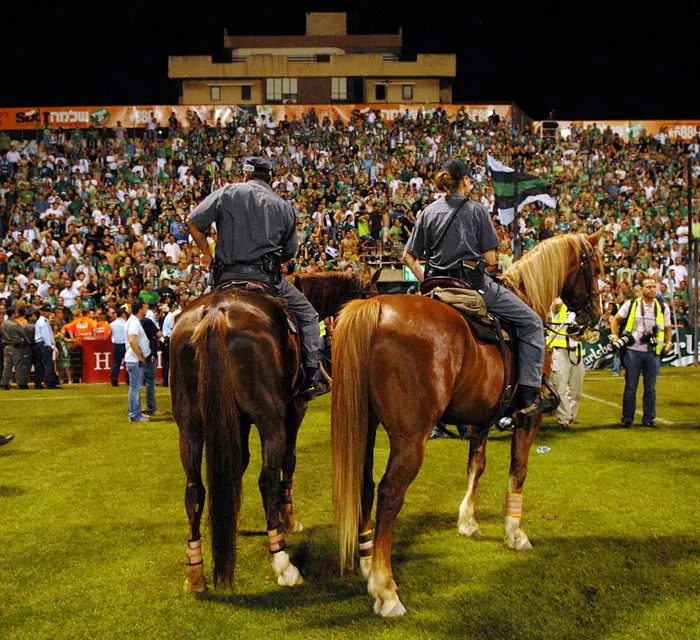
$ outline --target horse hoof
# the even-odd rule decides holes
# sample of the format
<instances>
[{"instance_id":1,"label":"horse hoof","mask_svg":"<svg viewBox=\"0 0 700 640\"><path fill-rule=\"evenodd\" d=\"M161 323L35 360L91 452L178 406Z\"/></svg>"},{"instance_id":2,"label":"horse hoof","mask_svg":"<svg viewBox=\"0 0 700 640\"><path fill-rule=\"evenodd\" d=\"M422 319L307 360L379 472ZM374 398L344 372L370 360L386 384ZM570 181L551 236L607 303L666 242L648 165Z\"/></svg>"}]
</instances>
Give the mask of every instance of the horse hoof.
<instances>
[{"instance_id":1,"label":"horse hoof","mask_svg":"<svg viewBox=\"0 0 700 640\"><path fill-rule=\"evenodd\" d=\"M204 593L208 591L206 581L203 577L202 579L192 583L186 578L183 589L184 593Z\"/></svg>"},{"instance_id":2,"label":"horse hoof","mask_svg":"<svg viewBox=\"0 0 700 640\"><path fill-rule=\"evenodd\" d=\"M406 609L398 598L394 600L388 600L386 601L378 607L376 606L381 601L377 600L375 603L375 612L382 617L388 618L389 617L401 617L406 613Z\"/></svg>"},{"instance_id":3,"label":"horse hoof","mask_svg":"<svg viewBox=\"0 0 700 640\"><path fill-rule=\"evenodd\" d=\"M519 535L507 536L505 538L505 543L508 548L512 550L519 551L525 550L532 549L532 545L526 535L523 533Z\"/></svg>"},{"instance_id":4,"label":"horse hoof","mask_svg":"<svg viewBox=\"0 0 700 640\"><path fill-rule=\"evenodd\" d=\"M478 525L460 525L458 528L459 534L466 537L471 537L478 538L482 536L482 533Z\"/></svg>"},{"instance_id":5,"label":"horse hoof","mask_svg":"<svg viewBox=\"0 0 700 640\"><path fill-rule=\"evenodd\" d=\"M280 586L293 587L303 584L303 579L297 567L290 564L288 568L282 574L278 576L278 583Z\"/></svg>"},{"instance_id":6,"label":"horse hoof","mask_svg":"<svg viewBox=\"0 0 700 640\"><path fill-rule=\"evenodd\" d=\"M517 541L516 545L515 550L519 551L532 549L532 545L526 536L525 538L518 541Z\"/></svg>"},{"instance_id":7,"label":"horse hoof","mask_svg":"<svg viewBox=\"0 0 700 640\"><path fill-rule=\"evenodd\" d=\"M304 527L303 527L302 523L295 519L290 522L284 524L285 533L295 533L303 531Z\"/></svg>"}]
</instances>

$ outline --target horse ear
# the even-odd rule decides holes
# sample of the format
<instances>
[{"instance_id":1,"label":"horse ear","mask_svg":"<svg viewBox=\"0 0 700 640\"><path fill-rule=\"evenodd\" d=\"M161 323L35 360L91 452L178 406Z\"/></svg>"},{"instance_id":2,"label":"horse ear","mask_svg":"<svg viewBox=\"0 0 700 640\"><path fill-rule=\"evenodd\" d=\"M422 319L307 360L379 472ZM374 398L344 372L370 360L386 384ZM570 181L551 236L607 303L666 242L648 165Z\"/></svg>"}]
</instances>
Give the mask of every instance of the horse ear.
<instances>
[{"instance_id":1,"label":"horse ear","mask_svg":"<svg viewBox=\"0 0 700 640\"><path fill-rule=\"evenodd\" d=\"M375 285L379 279L382 271L384 267L380 267L371 277L369 286L371 287Z\"/></svg>"},{"instance_id":2,"label":"horse ear","mask_svg":"<svg viewBox=\"0 0 700 640\"><path fill-rule=\"evenodd\" d=\"M604 231L604 227L600 226L602 227L597 231L592 234L588 235L588 241L590 242L591 246L595 248L602 236Z\"/></svg>"}]
</instances>

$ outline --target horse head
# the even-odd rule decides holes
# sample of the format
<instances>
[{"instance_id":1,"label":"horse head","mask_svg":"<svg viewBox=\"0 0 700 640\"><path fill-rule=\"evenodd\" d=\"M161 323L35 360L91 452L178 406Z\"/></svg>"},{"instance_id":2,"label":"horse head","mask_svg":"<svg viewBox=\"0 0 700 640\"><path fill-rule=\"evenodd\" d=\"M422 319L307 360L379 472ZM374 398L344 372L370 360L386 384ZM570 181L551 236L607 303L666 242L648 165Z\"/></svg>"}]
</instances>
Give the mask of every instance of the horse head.
<instances>
[{"instance_id":1,"label":"horse head","mask_svg":"<svg viewBox=\"0 0 700 640\"><path fill-rule=\"evenodd\" d=\"M561 293L561 297L570 311L576 313L578 323L584 326L594 326L599 323L602 313L598 280L603 271L600 255L596 247L603 233L602 226L598 231L590 235L578 234L580 251L576 260L572 262Z\"/></svg>"},{"instance_id":2,"label":"horse head","mask_svg":"<svg viewBox=\"0 0 700 640\"><path fill-rule=\"evenodd\" d=\"M362 298L369 298L378 295L378 290L376 284L379 280L383 267L379 267L372 275L368 269L367 269L361 273L362 279L362 286L357 297Z\"/></svg>"},{"instance_id":3,"label":"horse head","mask_svg":"<svg viewBox=\"0 0 700 640\"><path fill-rule=\"evenodd\" d=\"M349 301L359 298L369 298L378 295L376 284L381 274L381 267L371 276L367 273L333 272L296 275L291 280L295 287L303 293L322 318L334 315Z\"/></svg>"}]
</instances>

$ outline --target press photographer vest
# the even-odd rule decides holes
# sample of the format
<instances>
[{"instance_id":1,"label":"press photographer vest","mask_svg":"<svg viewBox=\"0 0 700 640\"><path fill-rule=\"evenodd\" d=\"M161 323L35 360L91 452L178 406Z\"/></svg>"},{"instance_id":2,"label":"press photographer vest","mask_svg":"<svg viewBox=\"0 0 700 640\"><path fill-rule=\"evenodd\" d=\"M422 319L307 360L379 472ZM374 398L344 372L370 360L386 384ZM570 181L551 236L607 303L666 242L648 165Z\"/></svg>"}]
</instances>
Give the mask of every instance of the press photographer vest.
<instances>
[{"instance_id":1,"label":"press photographer vest","mask_svg":"<svg viewBox=\"0 0 700 640\"><path fill-rule=\"evenodd\" d=\"M552 322L553 325L559 325L560 327L557 332L550 331L547 342L548 346L553 348L557 347L568 348L568 341L566 333L563 326L566 321L566 317L568 310L566 304L562 303L561 307L557 315Z\"/></svg>"},{"instance_id":2,"label":"press photographer vest","mask_svg":"<svg viewBox=\"0 0 700 640\"><path fill-rule=\"evenodd\" d=\"M654 298L654 303L656 311L655 318L655 325L660 328L656 335L656 339L657 343L655 349L656 354L660 355L663 349L664 337L664 315L662 306L656 298ZM631 333L634 329L637 310L641 298L636 298L631 305L625 328L626 332Z\"/></svg>"}]
</instances>

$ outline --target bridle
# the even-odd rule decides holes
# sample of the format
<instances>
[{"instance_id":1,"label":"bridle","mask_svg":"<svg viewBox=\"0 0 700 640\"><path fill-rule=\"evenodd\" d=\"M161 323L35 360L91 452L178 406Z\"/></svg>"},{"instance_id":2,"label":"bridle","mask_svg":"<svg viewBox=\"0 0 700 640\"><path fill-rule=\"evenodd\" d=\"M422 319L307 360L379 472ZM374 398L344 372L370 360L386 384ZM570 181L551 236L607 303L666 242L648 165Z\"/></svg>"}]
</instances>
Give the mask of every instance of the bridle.
<instances>
[{"instance_id":1,"label":"bridle","mask_svg":"<svg viewBox=\"0 0 700 640\"><path fill-rule=\"evenodd\" d=\"M579 241L581 246L579 270L573 285L565 285L562 291L562 298L566 303L570 311L577 314L582 313L589 313L593 311L594 300L600 293L593 274L593 269L592 256L586 250L585 244L581 238ZM582 272L585 281L586 289L585 294L579 295L575 295L575 285Z\"/></svg>"}]
</instances>

